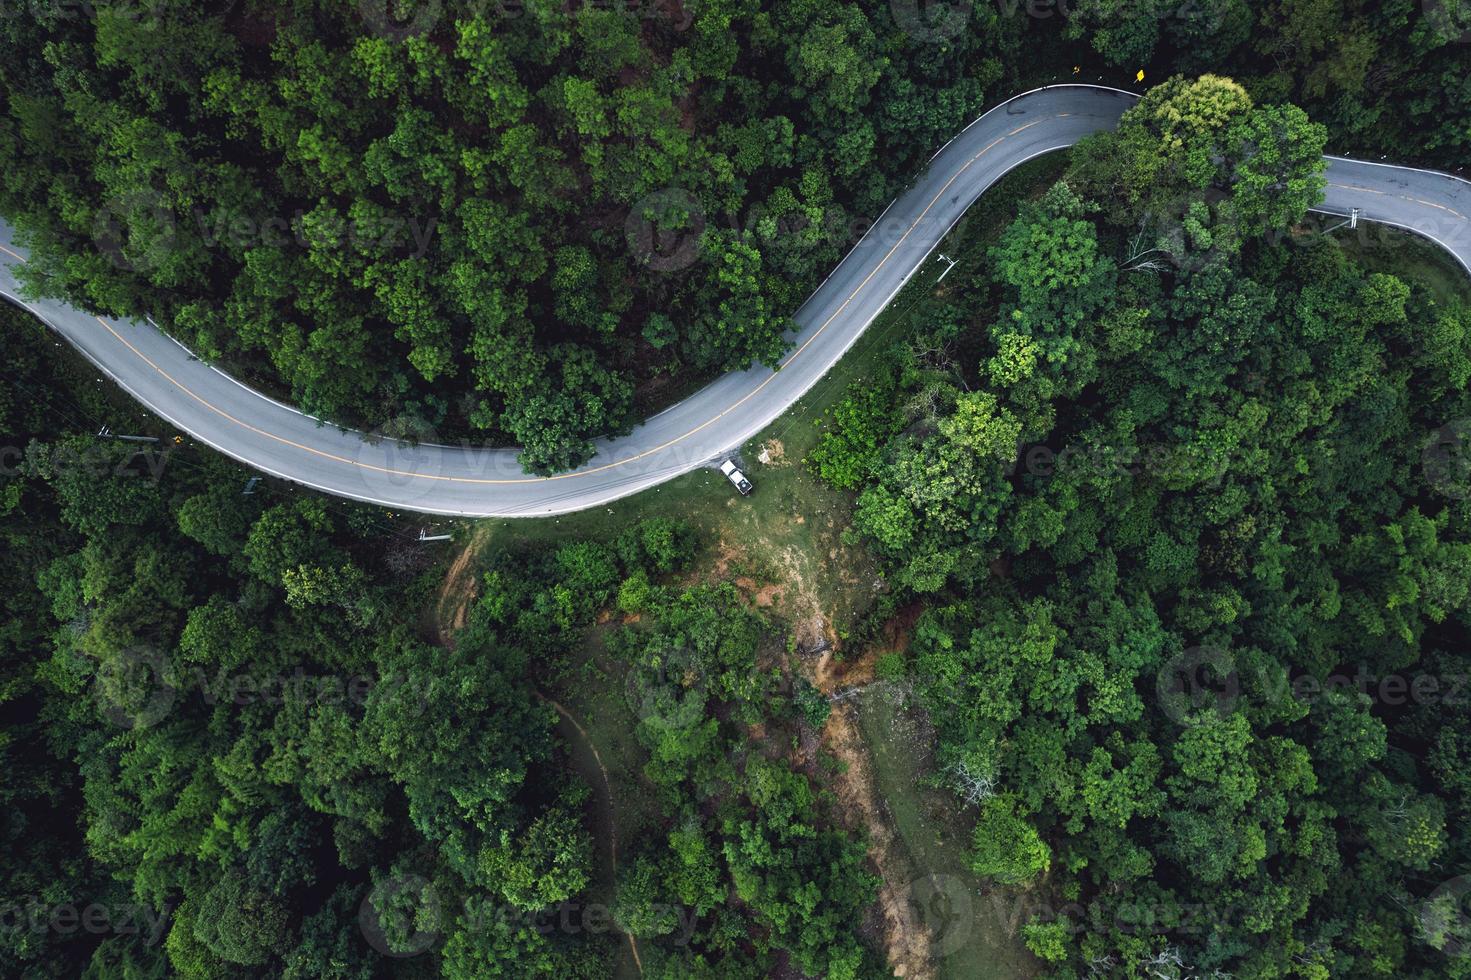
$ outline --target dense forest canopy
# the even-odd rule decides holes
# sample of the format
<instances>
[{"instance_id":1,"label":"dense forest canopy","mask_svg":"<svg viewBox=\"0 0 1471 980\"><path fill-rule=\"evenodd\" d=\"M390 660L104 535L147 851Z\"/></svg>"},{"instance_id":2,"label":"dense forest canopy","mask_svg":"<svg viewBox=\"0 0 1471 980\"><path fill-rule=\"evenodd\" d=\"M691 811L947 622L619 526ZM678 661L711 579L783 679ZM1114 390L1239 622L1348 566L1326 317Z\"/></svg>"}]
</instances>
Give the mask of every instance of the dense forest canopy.
<instances>
[{"instance_id":1,"label":"dense forest canopy","mask_svg":"<svg viewBox=\"0 0 1471 980\"><path fill-rule=\"evenodd\" d=\"M1471 142L1471 14L1463 0L999 3L493 2L101 0L0 6L0 211L32 253L27 286L110 314L150 313L198 352L324 416L414 435L448 430L521 445L527 468L548 473L584 459L589 441L721 371L778 358L788 316L930 153L986 106L1036 81L1160 79L1118 128L1075 147L1062 178L1021 203L975 273L946 281L944 309L838 404L806 466L852 498L851 535L883 563L875 622L910 611L908 647L887 653L882 675L912 691L935 730L936 779L968 824L971 868L1022 899L1019 932L1046 977L1471 977L1470 708L1471 488L1460 446L1471 425L1471 311L1412 274L1371 271L1303 217L1322 192L1323 151L1358 151L1454 168ZM0 414L0 534L5 548L0 707L6 853L0 872L0 971L21 977L610 977L625 955L648 977L883 976L870 845L837 810L824 772L793 763L832 707L790 668L780 626L728 584L696 581L692 529L658 517L590 539L491 549L461 630L432 637L421 619L442 570L391 515L250 478L101 388L31 320L4 309ZM552 689L576 671L625 687L651 823L623 848L606 903L597 900L601 840ZM146 444L98 438L102 424L158 438Z\"/></svg>"},{"instance_id":2,"label":"dense forest canopy","mask_svg":"<svg viewBox=\"0 0 1471 980\"><path fill-rule=\"evenodd\" d=\"M897 370L846 399L810 462L826 481L859 489L854 531L884 555L903 596L927 597L906 668L937 729L942 777L976 813L974 868L998 882L1041 889L1052 909L1024 924L1027 944L1061 976L1471 976L1463 877L1471 865L1466 750L1471 508L1457 421L1471 412L1471 309L1439 300L1422 284L1356 266L1328 236L1294 228L1320 187L1322 128L1291 106L1259 106L1234 82L1206 75L1153 88L1118 128L1079 144L1064 179L1022 210L990 253L988 273L954 296L948 315L895 355Z\"/></svg>"},{"instance_id":3,"label":"dense forest canopy","mask_svg":"<svg viewBox=\"0 0 1471 980\"><path fill-rule=\"evenodd\" d=\"M381 425L469 426L523 446L528 469L562 469L588 454L587 437L621 428L632 418L638 395L780 355L788 317L900 185L897 180L982 108L1015 28L976 32L947 47L910 45L885 16L877 28L862 8L807 1L760 10L751 4L565 6L537 1L522 5L426 4L400 22L379 3L243 3L222 11L189 3L99 5L92 16L13 17L3 21L3 212L22 229L36 257L28 281L113 312L149 310L201 355L238 363L317 414Z\"/></svg>"},{"instance_id":4,"label":"dense forest canopy","mask_svg":"<svg viewBox=\"0 0 1471 980\"><path fill-rule=\"evenodd\" d=\"M636 937L647 977L757 977L790 960L812 975L880 976L879 958L857 935L875 886L859 839L826 817L827 801L806 775L750 740L748 726L795 727L791 696L756 664L778 640L732 586L682 588L668 581L692 556L690 529L667 519L641 521L607 543L578 541L494 556L467 625L449 646L425 642L417 614L437 576L425 545L377 511L264 484L245 496L246 471L202 449L95 440L94 418L127 418L69 372L38 324L8 309L0 319L12 365L0 390L0 424L20 441L0 477L6 619L0 634L6 854L0 873L0 971L9 976L238 978L611 977L625 936ZM545 686L556 681L596 613L614 607L629 617L608 643L626 669L665 832L628 847L613 903L589 894L598 847L586 818L589 787L571 771Z\"/></svg>"},{"instance_id":5,"label":"dense forest canopy","mask_svg":"<svg viewBox=\"0 0 1471 980\"><path fill-rule=\"evenodd\" d=\"M715 373L779 357L789 316L929 154L987 105L1031 83L1106 73L1114 81L1225 66L1263 102L1297 101L1329 126L1336 146L1450 162L1470 143L1463 0L1281 3L1210 0L1028 4L877 2L497 2L103 0L9 5L0 25L0 206L34 254L29 286L109 313L150 313L186 344L325 417L413 437L444 430L523 446L526 468L547 473L586 458L589 437L614 431Z\"/></svg>"}]
</instances>

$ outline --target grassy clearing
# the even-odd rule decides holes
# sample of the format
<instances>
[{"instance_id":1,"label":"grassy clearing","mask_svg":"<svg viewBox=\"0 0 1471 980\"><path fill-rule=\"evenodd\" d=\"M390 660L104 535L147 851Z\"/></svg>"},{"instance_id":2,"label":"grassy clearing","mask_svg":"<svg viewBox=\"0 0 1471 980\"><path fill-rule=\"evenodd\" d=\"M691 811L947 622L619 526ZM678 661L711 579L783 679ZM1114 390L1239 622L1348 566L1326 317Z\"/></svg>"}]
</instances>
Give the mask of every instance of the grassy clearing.
<instances>
[{"instance_id":1,"label":"grassy clearing","mask_svg":"<svg viewBox=\"0 0 1471 980\"><path fill-rule=\"evenodd\" d=\"M998 980L1033 976L1041 966L1026 950L1015 931L1021 926L1018 899L1007 890L986 885L968 869L972 816L961 807L953 793L922 784L930 772L933 734L922 711L907 703L894 685L880 683L867 690L859 702L858 723L870 753L874 782L901 845L900 857L915 881L933 876L942 886L935 895L920 887L912 892L916 912L932 931L934 976L942 980Z\"/></svg>"},{"instance_id":2,"label":"grassy clearing","mask_svg":"<svg viewBox=\"0 0 1471 980\"><path fill-rule=\"evenodd\" d=\"M1388 226L1364 223L1357 229L1342 228L1332 233L1332 237L1344 250L1346 255L1369 271L1390 273L1408 282L1419 282L1441 303L1458 302L1471 304L1471 278L1457 261L1436 244L1418 235Z\"/></svg>"},{"instance_id":3,"label":"grassy clearing","mask_svg":"<svg viewBox=\"0 0 1471 980\"><path fill-rule=\"evenodd\" d=\"M624 867L632 851L630 844L654 829L655 812L650 809L650 791L641 773L645 755L633 736L636 719L622 695L622 684L608 684L608 665L600 658L600 644L590 643L580 666L584 683L572 684L558 703L567 714L559 712L557 729L568 749L570 764L579 777L594 790L588 806L589 825L597 842L594 880L588 890L589 900L611 907L614 902L617 870ZM641 974L626 943L619 942L613 980L632 980Z\"/></svg>"},{"instance_id":4,"label":"grassy clearing","mask_svg":"<svg viewBox=\"0 0 1471 980\"><path fill-rule=\"evenodd\" d=\"M932 258L831 372L775 423L742 448L746 468L757 488L749 498L738 497L719 473L703 469L604 508L556 518L476 523L480 560L496 548L576 539L609 541L630 524L653 516L678 517L697 529L702 545L689 581L734 580L769 615L805 642L824 634L840 643L846 630L862 617L884 586L878 566L865 550L842 541L854 505L852 495L823 487L802 463L819 438L823 415L840 400L848 386L872 374L894 345L927 323L952 286L982 272L987 249L1013 217L1020 197L1039 193L1059 175L1067 158L1056 154L1021 167L985 196L939 248L958 262L937 288L945 263ZM968 830L955 813L944 823L943 795L918 785L911 748L894 743L889 723L865 718L861 751L872 755L882 799L903 843L901 862L910 878L954 874L977 891L975 921L955 951L945 923L929 923L948 934L941 944L948 954L936 961L941 976L998 977L1030 973L1026 951L1001 926L1001 916L981 916L979 883L963 869ZM658 809L642 769L646 758L634 735L636 718L624 694L623 667L603 655L601 627L592 631L568 678L549 693L578 718L588 739L569 739L574 765L586 779L602 778L590 751L595 745L610 786L612 826L599 831L618 835L620 862L633 841L657 829ZM597 889L610 889L612 869L602 868Z\"/></svg>"},{"instance_id":5,"label":"grassy clearing","mask_svg":"<svg viewBox=\"0 0 1471 980\"><path fill-rule=\"evenodd\" d=\"M735 495L724 478L712 470L699 470L604 508L554 518L480 521L492 546L577 539L610 540L629 524L651 516L679 517L697 528L702 538L702 561L693 573L700 578L749 578L755 585L774 584L779 594L770 597L775 611L795 624L820 615L838 636L868 609L882 585L878 567L864 550L844 544L841 537L852 509L852 495L822 487L801 462L819 439L823 415L841 398L847 386L870 375L892 347L922 324L944 297L947 287L977 273L991 244L1014 214L1019 197L1043 190L1064 168L1067 156L1055 153L1018 168L976 204L939 248L958 262L937 290L936 283L946 265L933 257L855 344L841 361L784 415L744 447L742 455L757 490L747 499Z\"/></svg>"},{"instance_id":6,"label":"grassy clearing","mask_svg":"<svg viewBox=\"0 0 1471 980\"><path fill-rule=\"evenodd\" d=\"M650 828L652 817L649 810L649 784L642 774L647 755L634 736L638 718L626 696L623 672L620 665L604 655L600 629L594 633L574 667L574 674L558 693L564 695L560 700L577 718L591 744L595 746L609 781L613 819L616 823L620 865L630 848L630 843Z\"/></svg>"}]
</instances>

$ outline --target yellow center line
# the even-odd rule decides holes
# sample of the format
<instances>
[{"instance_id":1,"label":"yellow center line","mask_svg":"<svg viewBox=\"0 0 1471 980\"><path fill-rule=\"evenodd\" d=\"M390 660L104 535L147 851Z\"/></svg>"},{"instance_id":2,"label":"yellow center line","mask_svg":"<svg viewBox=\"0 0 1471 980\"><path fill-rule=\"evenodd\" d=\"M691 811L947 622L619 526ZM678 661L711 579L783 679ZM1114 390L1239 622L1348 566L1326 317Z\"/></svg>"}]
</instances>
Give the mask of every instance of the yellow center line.
<instances>
[{"instance_id":1,"label":"yellow center line","mask_svg":"<svg viewBox=\"0 0 1471 980\"><path fill-rule=\"evenodd\" d=\"M1441 210L1461 218L1466 217L1458 211L1448 206L1431 201L1417 198L1409 198L1414 202Z\"/></svg>"},{"instance_id":2,"label":"yellow center line","mask_svg":"<svg viewBox=\"0 0 1471 980\"><path fill-rule=\"evenodd\" d=\"M0 245L0 252L3 252L15 258L23 263L26 261L24 257L3 245Z\"/></svg>"},{"instance_id":3,"label":"yellow center line","mask_svg":"<svg viewBox=\"0 0 1471 980\"><path fill-rule=\"evenodd\" d=\"M1356 185L1333 183L1329 182L1328 186L1342 189L1346 189L1364 193L1370 193L1385 196L1393 196L1405 201L1442 210L1459 218L1466 219L1465 215L1453 208L1436 202L1407 195L1392 195L1385 191Z\"/></svg>"},{"instance_id":4,"label":"yellow center line","mask_svg":"<svg viewBox=\"0 0 1471 980\"><path fill-rule=\"evenodd\" d=\"M590 468L544 477L504 479L449 476L403 471L342 456L299 443L260 428L234 416L208 401L159 366L101 318L96 317L100 325L157 373L207 409L252 433L318 457L384 474L457 483L496 485L535 483L596 474L646 458L689 438L733 412L763 390L778 374L773 372L749 393L699 425L657 446L627 458ZM839 306L781 365L782 370L791 365L852 303L882 269L951 187L974 163L1000 142L1046 120L1037 119L1012 130L989 143L957 169L879 262L850 293ZM1371 188L1335 183L1333 187L1383 195L1387 192ZM1433 202L1405 197L1409 201L1442 209L1461 217L1459 212ZM1 244L0 250L23 263L26 258Z\"/></svg>"},{"instance_id":5,"label":"yellow center line","mask_svg":"<svg viewBox=\"0 0 1471 980\"><path fill-rule=\"evenodd\" d=\"M95 317L101 326L160 375L209 410L253 433L316 456L380 473L458 483L493 485L534 483L596 474L639 460L660 452L694 435L737 409L777 377L774 371L753 390L703 423L657 446L630 457L591 468L543 477L504 479L446 476L402 471L348 458L299 443L259 428L234 416L214 405L179 381L145 355L100 317ZM908 238L959 177L981 157L1002 141L1044 121L1045 117L1015 128L982 148L952 175L875 267L854 289L837 309L782 363L781 368L787 367L814 342L823 331L842 314ZM24 258L1 245L1 250L24 262Z\"/></svg>"},{"instance_id":6,"label":"yellow center line","mask_svg":"<svg viewBox=\"0 0 1471 980\"><path fill-rule=\"evenodd\" d=\"M202 405L226 419L250 431L298 449L341 462L352 463L374 469L381 469L370 464L364 464L300 444L261 429L234 416L214 405L180 382L140 351L99 316L94 317L101 326L159 374ZM385 472L395 472L388 470L381 470Z\"/></svg>"}]
</instances>

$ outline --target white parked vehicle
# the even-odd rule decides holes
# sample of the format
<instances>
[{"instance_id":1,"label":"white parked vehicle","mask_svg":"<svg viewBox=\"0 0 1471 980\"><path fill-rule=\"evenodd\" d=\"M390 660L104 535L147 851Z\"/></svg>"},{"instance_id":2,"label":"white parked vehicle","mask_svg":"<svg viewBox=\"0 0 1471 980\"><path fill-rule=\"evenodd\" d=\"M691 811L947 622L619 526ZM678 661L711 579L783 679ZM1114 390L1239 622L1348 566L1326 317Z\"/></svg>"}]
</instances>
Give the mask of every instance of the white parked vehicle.
<instances>
[{"instance_id":1,"label":"white parked vehicle","mask_svg":"<svg viewBox=\"0 0 1471 980\"><path fill-rule=\"evenodd\" d=\"M731 458L720 463L720 470L743 496L751 493L753 486Z\"/></svg>"}]
</instances>

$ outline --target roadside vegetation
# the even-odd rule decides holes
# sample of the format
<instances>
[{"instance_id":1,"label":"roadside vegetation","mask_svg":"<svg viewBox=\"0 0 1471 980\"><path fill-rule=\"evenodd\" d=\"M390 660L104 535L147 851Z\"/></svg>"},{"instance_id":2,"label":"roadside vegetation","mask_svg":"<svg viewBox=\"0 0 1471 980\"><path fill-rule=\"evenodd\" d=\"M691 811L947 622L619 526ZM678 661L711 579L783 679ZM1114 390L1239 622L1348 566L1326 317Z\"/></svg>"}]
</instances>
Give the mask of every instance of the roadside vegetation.
<instances>
[{"instance_id":1,"label":"roadside vegetation","mask_svg":"<svg viewBox=\"0 0 1471 980\"><path fill-rule=\"evenodd\" d=\"M0 23L0 210L32 253L28 287L104 312L153 316L193 350L321 417L392 435L452 434L519 446L528 471L563 470L588 456L591 437L617 431L719 372L779 358L791 312L937 148L987 106L1033 83L1102 78L1115 85L1227 67L1262 103L1296 102L1330 127L1334 147L1458 166L1468 144L1464 50L1471 26L1465 0L1274 2L1187 0L965 3L817 0L771 4L708 2L499 2L102 0L94 3L10 3Z\"/></svg>"},{"instance_id":2,"label":"roadside vegetation","mask_svg":"<svg viewBox=\"0 0 1471 980\"><path fill-rule=\"evenodd\" d=\"M1037 906L1020 924L1028 947L1061 975L1461 976L1469 969L1458 885L1471 857L1459 747L1465 700L1443 696L1464 677L1471 529L1460 444L1471 377L1471 308L1439 276L1371 271L1349 257L1367 251L1299 223L1314 198L1322 131L1291 110L1257 107L1234 82L1206 77L1156 87L1115 132L1080 143L1063 180L1021 212L991 254L995 275L970 281L950 320L937 322L925 358L910 358L885 384L856 387L810 459L828 482L858 491L853 533L883 557L894 605L922 603L897 677L910 684L934 728L935 776L974 817L970 868L991 881L1029 888ZM1403 235L1375 265L1412 270L1420 248Z\"/></svg>"},{"instance_id":3,"label":"roadside vegetation","mask_svg":"<svg viewBox=\"0 0 1471 980\"><path fill-rule=\"evenodd\" d=\"M448 977L609 976L633 935L643 976L760 976L787 962L812 975L877 976L883 959L858 930L875 888L861 838L834 821L817 773L795 766L783 749L806 716L772 664L785 640L733 585L684 584L677 578L694 555L695 531L673 519L638 520L607 543L574 539L498 549L480 569L478 598L450 642L429 642L418 619L442 574L409 530L373 510L251 480L238 466L111 408L30 318L7 309L1 322L13 367L0 390L5 431L17 440L3 477L8 617L5 632L6 869L0 956L6 975L367 977L428 974ZM623 840L612 882L599 880L597 785L560 731L554 689L584 662L587 632L601 616L600 651L618 666L652 818ZM96 419L128 420L130 441L98 437Z\"/></svg>"},{"instance_id":4,"label":"roadside vegetation","mask_svg":"<svg viewBox=\"0 0 1471 980\"><path fill-rule=\"evenodd\" d=\"M1455 683L1466 576L1458 465L1421 449L1465 389L1468 284L1408 235L1350 235L1300 214L1312 197L1318 132L1301 117L1266 115L1230 82L1212 78L1160 87L1119 131L1007 178L944 244L958 266L918 276L836 371L743 452L758 492L742 499L709 470L597 511L534 522L479 522L449 576L411 522L261 480L152 422L22 315L7 310L6 430L18 449L3 478L15 614L7 633L7 721L13 844L29 856L6 873L15 923L3 949L8 971L180 976L758 976L793 965L813 975L1012 976L1088 969L1284 973L1283 956L1331 976L1386 962L1400 975L1455 975L1463 944L1453 888L1464 854L1450 734L1460 699L1386 699L1382 677ZM1237 177L1231 147L1277 129L1301 144L1261 183ZM923 454L969 467L946 496L914 498L901 481ZM140 932L59 930L48 919L69 906L141 921ZM1120 199L1117 173L1148 164L1150 195ZM1365 693L1311 694L1356 671L1375 679ZM158 443L99 440L102 424ZM1192 158L1217 161L1206 177L1181 178ZM1163 120L1209 120L1174 131L1161 151Z\"/></svg>"},{"instance_id":5,"label":"roadside vegetation","mask_svg":"<svg viewBox=\"0 0 1471 980\"><path fill-rule=\"evenodd\" d=\"M1075 2L1059 17L1018 6L892 2L432 4L150 0L146 3L31 4L0 18L0 211L33 254L26 286L108 313L151 313L197 351L311 411L398 435L451 432L518 444L536 473L575 465L590 443L725 370L778 359L789 315L931 153L985 106L1035 80L1164 77L1112 132L1019 169L975 207L929 263L830 375L740 454L757 492L743 498L707 469L596 511L537 521L447 522L453 545L421 541L423 522L259 478L145 414L24 314L0 307L7 368L0 380L0 753L6 858L0 869L0 974L29 978L726 978L1471 977L1471 712L1467 698L1471 585L1471 287L1461 269L1414 237L1315 218L1325 147L1456 166L1469 143L1466 2Z\"/></svg>"},{"instance_id":6,"label":"roadside vegetation","mask_svg":"<svg viewBox=\"0 0 1471 980\"><path fill-rule=\"evenodd\" d=\"M884 952L858 928L876 883L857 848L863 829L821 802L833 774L810 743L814 730L796 704L800 663L789 658L788 638L832 642L864 615L881 585L873 558L845 539L851 495L824 487L800 462L815 444L823 411L914 327L932 283L917 280L833 377L747 450L762 487L752 499L737 498L717 473L696 474L601 512L536 522L482 522L464 596L442 596L443 564L417 535L422 523L260 479L152 419L19 310L0 309L12 366L4 381L4 527L8 555L6 729L15 778L9 790L13 852L29 855L6 869L4 972L112 976L377 976L417 967L448 976L656 975L704 960L723 975L817 951L771 933L795 887L812 876L725 859L723 834L789 832L742 821L750 751L761 765L748 778L777 779L825 834L814 845L849 862L832 890L851 889L847 904L821 913L833 933L817 944L874 973ZM715 880L748 882L738 918L668 891L670 840L695 807L724 815L708 824ZM748 622L732 666L696 661L675 674L639 631L667 641L666 606L682 638L697 646L731 623ZM966 226L994 239L1018 195L1061 168L1060 158L1011 177ZM758 686L708 694L713 730L683 697L717 668ZM659 791L670 753L689 737L688 762L710 772ZM56 928L72 908L112 917L101 931ZM730 949L739 921L769 952ZM958 232L954 252L973 256L972 235ZM670 727L660 721L671 697L683 712ZM724 713L739 705L750 723L732 724ZM702 937L718 917L727 938ZM151 441L99 438L102 429Z\"/></svg>"},{"instance_id":7,"label":"roadside vegetation","mask_svg":"<svg viewBox=\"0 0 1471 980\"><path fill-rule=\"evenodd\" d=\"M151 313L201 356L224 361L323 418L412 434L446 429L519 445L528 471L563 470L590 454L590 437L619 429L702 378L780 357L790 315L930 153L996 97L1006 52L1015 52L1021 26L989 16L993 30L968 31L942 47L913 42L882 5L809 2L774 5L487 3L199 3L149 0L0 18L0 208L32 250L30 287L115 313Z\"/></svg>"}]
</instances>

